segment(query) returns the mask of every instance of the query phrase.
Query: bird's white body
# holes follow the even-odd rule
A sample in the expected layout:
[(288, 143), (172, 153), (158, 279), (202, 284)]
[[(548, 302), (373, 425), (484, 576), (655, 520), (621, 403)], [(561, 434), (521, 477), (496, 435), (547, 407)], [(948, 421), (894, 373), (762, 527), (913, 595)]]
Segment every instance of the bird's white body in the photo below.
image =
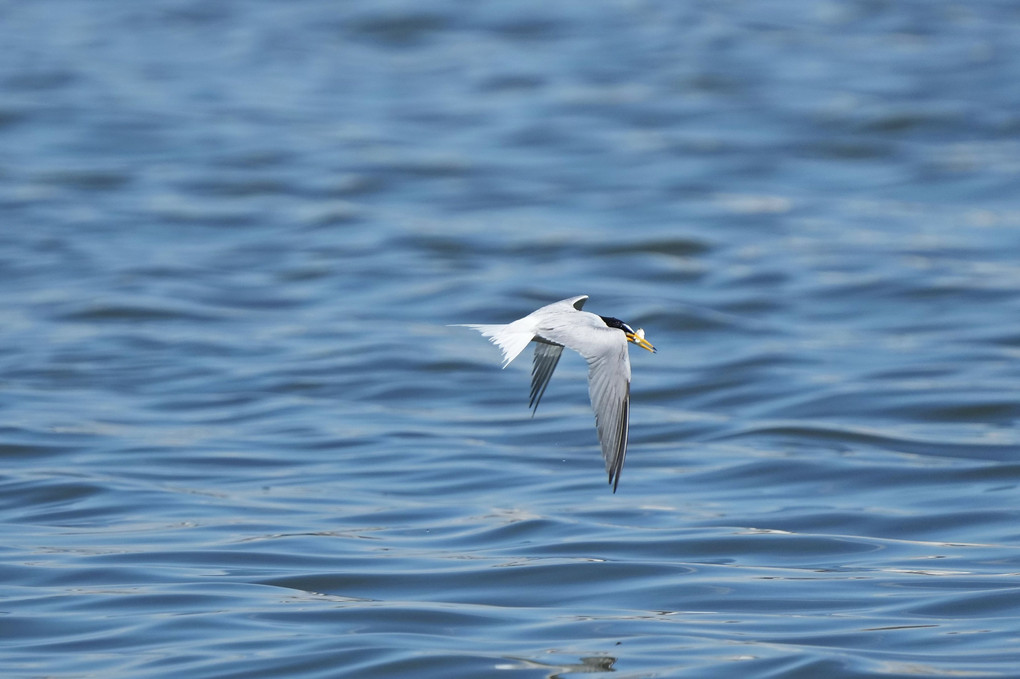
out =
[(536, 409), (565, 346), (583, 355), (589, 366), (589, 391), (596, 418), (596, 426), (610, 482), (615, 492), (626, 453), (629, 427), (630, 381), (631, 377), (628, 342), (633, 341), (654, 352), (653, 347), (644, 340), (643, 331), (635, 332), (621, 322), (610, 318), (622, 327), (607, 325), (607, 319), (581, 310), (588, 296), (576, 296), (545, 306), (520, 319), (504, 325), (466, 325), (479, 331), (502, 350), (504, 368), (518, 356), (530, 342), (536, 342), (532, 376), (531, 405)]

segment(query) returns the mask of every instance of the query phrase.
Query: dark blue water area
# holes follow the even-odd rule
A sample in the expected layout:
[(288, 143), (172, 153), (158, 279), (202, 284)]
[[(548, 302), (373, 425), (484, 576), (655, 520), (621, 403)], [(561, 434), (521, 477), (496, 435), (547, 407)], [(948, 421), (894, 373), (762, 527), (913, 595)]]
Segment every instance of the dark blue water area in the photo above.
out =
[[(621, 677), (1014, 677), (1020, 674), (1020, 157), (1020, 8), (1015, 3), (845, 2), (259, 2), (41, 0), (0, 3), (0, 671), (4, 677), (385, 677), (534, 679), (612, 672)], [(658, 354), (634, 350), (630, 447), (617, 494), (606, 485), (580, 357), (567, 351), (534, 418), (527, 407), (531, 350), (503, 371), (497, 350), (460, 323), (505, 323), (555, 300), (589, 294), (587, 309), (644, 327)]]

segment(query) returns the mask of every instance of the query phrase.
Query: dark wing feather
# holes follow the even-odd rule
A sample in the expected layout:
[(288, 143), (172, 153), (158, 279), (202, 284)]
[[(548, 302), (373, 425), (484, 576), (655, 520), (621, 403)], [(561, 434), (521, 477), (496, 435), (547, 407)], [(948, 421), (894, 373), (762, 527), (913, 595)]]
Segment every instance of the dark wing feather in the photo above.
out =
[(551, 377), (560, 359), (563, 349), (562, 345), (549, 343), (536, 340), (532, 372), (532, 383), (529, 404), (533, 409), (533, 416), (544, 393)]

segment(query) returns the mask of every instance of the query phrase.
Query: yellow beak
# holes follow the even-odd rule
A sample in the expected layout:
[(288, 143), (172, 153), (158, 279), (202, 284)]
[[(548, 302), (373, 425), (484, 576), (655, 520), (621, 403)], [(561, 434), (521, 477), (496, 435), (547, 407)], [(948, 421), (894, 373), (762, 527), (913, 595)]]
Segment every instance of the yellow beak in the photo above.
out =
[(653, 353), (657, 353), (655, 347), (645, 339), (643, 329), (639, 329), (636, 333), (627, 333), (626, 336), (628, 340)]

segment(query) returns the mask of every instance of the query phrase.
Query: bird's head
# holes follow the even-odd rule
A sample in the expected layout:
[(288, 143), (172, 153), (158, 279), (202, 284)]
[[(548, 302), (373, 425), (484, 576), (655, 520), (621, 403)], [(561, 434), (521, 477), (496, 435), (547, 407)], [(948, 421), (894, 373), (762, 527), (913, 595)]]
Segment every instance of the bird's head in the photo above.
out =
[(625, 332), (627, 340), (634, 343), (655, 354), (656, 348), (644, 338), (644, 330), (640, 328), (636, 331), (627, 324), (617, 318), (600, 316), (601, 319), (605, 322), (608, 327), (617, 328)]

